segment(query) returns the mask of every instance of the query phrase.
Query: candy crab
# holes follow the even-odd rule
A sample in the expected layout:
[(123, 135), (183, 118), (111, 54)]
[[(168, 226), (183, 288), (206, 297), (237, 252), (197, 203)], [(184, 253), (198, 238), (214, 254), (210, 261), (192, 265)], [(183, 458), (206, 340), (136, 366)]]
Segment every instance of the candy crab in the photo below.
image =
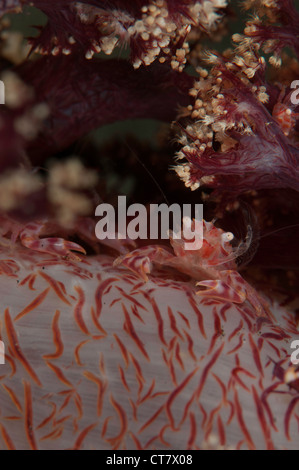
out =
[[(266, 303), (261, 297), (244, 279), (237, 270), (236, 258), (249, 248), (251, 236), (247, 236), (248, 240), (239, 244), (235, 248), (231, 245), (234, 235), (230, 232), (225, 232), (221, 229), (216, 227), (213, 222), (197, 221), (184, 217), (183, 222), (184, 228), (182, 232), (174, 233), (170, 230), (169, 235), (174, 254), (165, 247), (158, 245), (154, 245), (138, 248), (128, 253), (127, 245), (136, 246), (134, 241), (120, 236), (113, 240), (105, 239), (100, 242), (122, 254), (114, 262), (114, 266), (124, 265), (147, 282), (149, 273), (151, 273), (153, 265), (173, 268), (189, 276), (197, 281), (196, 285), (202, 288), (196, 293), (202, 297), (241, 304), (248, 300), (260, 316), (269, 311)], [(63, 238), (53, 237), (41, 238), (45, 235), (59, 232), (59, 226), (47, 221), (30, 223), (23, 225), (2, 216), (1, 221), (1, 244), (6, 246), (9, 242), (7, 237), (10, 233), (11, 242), (15, 243), (18, 238), (23, 246), (34, 251), (56, 255), (70, 261), (80, 261), (81, 259), (74, 251), (85, 254), (85, 249), (78, 244)], [(84, 240), (91, 244), (96, 244), (96, 239), (94, 233), (94, 222), (90, 219), (83, 224), (76, 222), (76, 232)], [(189, 242), (193, 235), (195, 241)]]
[[(216, 227), (213, 222), (197, 221), (186, 217), (183, 219), (184, 231), (176, 233), (168, 232), (174, 254), (163, 246), (155, 245), (142, 247), (116, 259), (114, 265), (124, 265), (139, 276), (146, 282), (152, 270), (153, 265), (170, 267), (186, 274), (197, 281), (196, 285), (202, 288), (196, 293), (202, 297), (211, 298), (241, 304), (248, 300), (255, 309), (258, 315), (262, 315), (268, 312), (267, 304), (255, 290), (248, 284), (237, 270), (236, 258), (242, 254), (249, 248), (251, 237), (247, 234), (247, 240), (234, 247), (230, 244), (235, 236), (230, 232), (225, 232), (221, 229)], [(190, 241), (192, 234), (195, 239), (192, 243), (193, 249), (190, 249)]]

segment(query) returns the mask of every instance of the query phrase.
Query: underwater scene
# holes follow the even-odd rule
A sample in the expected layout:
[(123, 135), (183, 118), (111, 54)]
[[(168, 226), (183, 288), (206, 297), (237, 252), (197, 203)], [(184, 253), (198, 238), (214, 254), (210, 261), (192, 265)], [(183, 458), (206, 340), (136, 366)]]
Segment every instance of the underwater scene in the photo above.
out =
[(182, 451), (186, 466), (196, 450), (296, 450), (299, 445), (299, 1), (289, 0), (0, 0), (0, 450), (31, 450)]

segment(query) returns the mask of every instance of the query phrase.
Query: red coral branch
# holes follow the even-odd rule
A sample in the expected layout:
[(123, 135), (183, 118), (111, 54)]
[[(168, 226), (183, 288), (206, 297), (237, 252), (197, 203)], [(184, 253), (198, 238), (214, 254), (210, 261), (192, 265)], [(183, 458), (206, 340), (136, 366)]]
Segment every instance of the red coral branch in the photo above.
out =
[(58, 151), (89, 131), (100, 126), (120, 120), (138, 118), (153, 118), (168, 122), (175, 119), (179, 105), (187, 105), (189, 100), (187, 92), (194, 79), (183, 73), (174, 72), (168, 67), (156, 63), (145, 69), (134, 70), (130, 64), (121, 60), (111, 60), (107, 61), (97, 60), (89, 61), (84, 58), (72, 56), (66, 57), (45, 57), (36, 62), (24, 64), (19, 71), (24, 80), (34, 86), (37, 99), (46, 102), (50, 109), (50, 116), (46, 122), (38, 142), (34, 142), (34, 149), (52, 152)]

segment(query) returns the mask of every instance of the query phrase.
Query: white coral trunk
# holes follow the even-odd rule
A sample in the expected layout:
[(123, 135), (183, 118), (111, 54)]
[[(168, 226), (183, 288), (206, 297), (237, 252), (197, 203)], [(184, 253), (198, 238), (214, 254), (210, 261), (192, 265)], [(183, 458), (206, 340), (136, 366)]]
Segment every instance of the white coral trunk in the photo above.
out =
[(277, 371), (280, 367), (286, 370), (290, 364), (290, 343), (298, 335), (292, 314), (276, 308), (277, 321), (258, 317), (247, 302), (241, 307), (198, 298), (192, 283), (152, 276), (145, 284), (124, 268), (112, 268), (112, 258), (103, 256), (86, 260), (77, 264), (64, 261), (55, 261), (54, 257), (16, 249), (14, 255), (1, 253), (1, 308), (0, 312), (1, 338), (5, 346), (5, 364), (0, 366), (0, 448), (37, 449), (63, 449), (70, 448), (93, 449), (195, 449), (208, 447), (253, 449), (282, 448), (294, 449), (298, 447), (298, 424), (296, 416), (298, 392), (280, 381)]

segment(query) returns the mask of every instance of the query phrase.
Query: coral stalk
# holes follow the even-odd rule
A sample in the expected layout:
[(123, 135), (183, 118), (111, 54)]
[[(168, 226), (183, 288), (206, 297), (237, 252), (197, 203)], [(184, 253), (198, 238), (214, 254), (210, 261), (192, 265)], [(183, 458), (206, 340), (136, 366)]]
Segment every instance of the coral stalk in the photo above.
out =
[(1, 366), (0, 409), (0, 444), (2, 448), (35, 449), (91, 448), (112, 449), (195, 449), (207, 447), (248, 449), (297, 448), (297, 421), (294, 407), (298, 388), (294, 380), (287, 384), (285, 372), (289, 369), (289, 343), (298, 336), (294, 318), (276, 304), (272, 305), (272, 319), (257, 316), (248, 303), (240, 307), (227, 303), (197, 296), (192, 283), (180, 280), (180, 276), (157, 272), (146, 284), (123, 268), (113, 268), (111, 257), (101, 256), (87, 259), (80, 265), (16, 247), (12, 257), (6, 249), (2, 249), (1, 259), (1, 338), (6, 346), (6, 364)]

